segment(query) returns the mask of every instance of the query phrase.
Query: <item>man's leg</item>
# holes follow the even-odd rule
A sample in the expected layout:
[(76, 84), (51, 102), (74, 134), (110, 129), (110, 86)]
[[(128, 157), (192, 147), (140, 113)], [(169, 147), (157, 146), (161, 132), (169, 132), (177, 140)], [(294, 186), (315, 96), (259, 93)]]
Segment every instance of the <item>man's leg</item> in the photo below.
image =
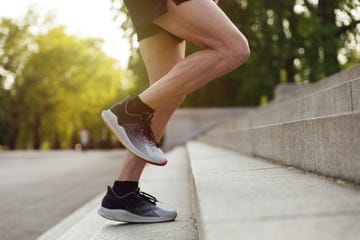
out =
[[(156, 199), (150, 195), (139, 191), (138, 182), (145, 165), (145, 161), (134, 155), (128, 151), (118, 178), (113, 187), (108, 187), (106, 194), (103, 199), (98, 213), (102, 216), (109, 219), (126, 222), (161, 222), (174, 220), (177, 215), (176, 211), (167, 210), (156, 206)], [(159, 33), (140, 41), (140, 48), (141, 54), (146, 66), (151, 85), (163, 76), (178, 62), (184, 58), (185, 43), (180, 43), (176, 41), (166, 33)], [(163, 134), (166, 124), (174, 111), (184, 98), (181, 97), (168, 102), (169, 103), (162, 108), (158, 110), (154, 116), (155, 120), (152, 128), (155, 136), (159, 141)]]
[(157, 18), (153, 22), (174, 35), (192, 42), (203, 48), (203, 49), (181, 60), (167, 73), (158, 80), (138, 96), (132, 99), (127, 99), (123, 102), (114, 106), (110, 109), (102, 112), (103, 118), (127, 149), (144, 160), (156, 165), (163, 165), (167, 163), (166, 157), (159, 147), (150, 128), (151, 119), (154, 112), (163, 111), (173, 104), (170, 102), (178, 102), (185, 95), (194, 91), (220, 76), (232, 71), (246, 61), (250, 53), (247, 40), (244, 36), (212, 0), (192, 0), (176, 5), (173, 0), (167, 0), (167, 13)]
[[(180, 43), (166, 33), (158, 33), (139, 42), (141, 55), (146, 67), (150, 83), (152, 85), (172, 69), (175, 64), (184, 59), (185, 51), (185, 42)], [(183, 100), (184, 96), (182, 96), (169, 100), (166, 105), (162, 106), (162, 108), (156, 111), (153, 120), (152, 129), (157, 140), (160, 141), (164, 133), (165, 126), (173, 113)], [(127, 151), (125, 159), (123, 162), (118, 178), (121, 181), (138, 181), (145, 165), (145, 161), (131, 153)]]
[(235, 69), (247, 60), (250, 52), (246, 38), (233, 24), (217, 5), (212, 0), (191, 0), (177, 5), (171, 0), (167, 1), (168, 12), (155, 20), (154, 23), (175, 35), (192, 42), (203, 48), (203, 49), (187, 57), (174, 66), (169, 73), (164, 76), (158, 81), (139, 95), (141, 100), (156, 111), (166, 105), (169, 99), (180, 97), (196, 90), (218, 77), (223, 75)]

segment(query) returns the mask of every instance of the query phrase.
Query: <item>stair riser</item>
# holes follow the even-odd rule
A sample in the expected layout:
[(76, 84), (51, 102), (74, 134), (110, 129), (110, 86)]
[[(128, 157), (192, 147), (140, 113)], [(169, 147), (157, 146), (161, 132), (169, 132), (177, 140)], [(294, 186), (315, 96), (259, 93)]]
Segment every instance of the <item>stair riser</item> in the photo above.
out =
[(352, 98), (353, 111), (360, 111), (360, 80), (356, 80), (358, 81), (353, 81), (351, 82)]
[(275, 102), (268, 104), (267, 106), (261, 107), (245, 115), (240, 116), (236, 119), (223, 124), (212, 131), (213, 132), (220, 132), (225, 129), (244, 128), (254, 127), (278, 123), (302, 120), (311, 118), (327, 116), (338, 114), (347, 113), (360, 110), (360, 79), (346, 82), (328, 89), (317, 92), (313, 94), (294, 99), (290, 99), (286, 102), (279, 103)]
[(305, 170), (314, 172), (333, 177), (337, 177), (355, 182), (360, 183), (360, 112), (330, 117), (299, 121), (256, 128), (240, 129), (219, 133), (210, 134), (200, 137), (202, 141), (237, 151), (242, 153), (276, 161), (283, 164), (298, 167)]
[(300, 89), (294, 92), (292, 92), (286, 96), (282, 96), (280, 100), (275, 102), (286, 101), (287, 101), (291, 99), (303, 96), (309, 95), (322, 90), (326, 88), (330, 88), (332, 87), (351, 80), (358, 79), (360, 76), (360, 65), (357, 65), (349, 69), (342, 71), (330, 76), (323, 79), (322, 80), (312, 84), (303, 86), (303, 89)]

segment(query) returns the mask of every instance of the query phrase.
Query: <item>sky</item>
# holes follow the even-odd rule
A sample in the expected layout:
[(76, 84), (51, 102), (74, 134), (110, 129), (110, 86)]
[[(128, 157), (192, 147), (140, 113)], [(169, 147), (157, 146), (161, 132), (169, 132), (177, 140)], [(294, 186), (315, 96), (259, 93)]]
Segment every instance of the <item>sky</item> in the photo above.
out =
[(103, 51), (108, 55), (118, 60), (122, 67), (125, 68), (130, 54), (128, 42), (123, 37), (123, 32), (116, 23), (112, 20), (114, 15), (111, 11), (111, 0), (0, 0), (0, 17), (20, 18), (25, 15), (29, 6), (34, 6), (37, 13), (42, 16), (50, 13), (55, 16), (55, 23), (58, 25), (65, 25), (69, 34), (75, 34), (82, 37), (89, 37), (100, 38), (104, 40)]

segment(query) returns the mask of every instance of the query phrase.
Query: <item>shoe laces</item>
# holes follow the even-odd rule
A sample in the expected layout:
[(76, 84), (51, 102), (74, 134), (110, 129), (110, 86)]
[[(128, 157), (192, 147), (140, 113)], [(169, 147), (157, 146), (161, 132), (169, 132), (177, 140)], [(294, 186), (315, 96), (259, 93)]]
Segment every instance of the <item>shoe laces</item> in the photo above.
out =
[(138, 196), (139, 194), (142, 198), (151, 203), (154, 205), (156, 205), (157, 202), (161, 203), (158, 199), (151, 195), (147, 193), (140, 191), (140, 189), (139, 187), (136, 191), (137, 194), (138, 192)]
[(152, 144), (158, 147), (160, 147), (159, 143), (157, 142), (153, 132), (151, 128), (151, 121), (153, 117), (153, 114), (149, 113), (145, 113), (141, 115), (143, 116), (142, 117), (143, 125), (140, 129), (140, 130), (143, 134), (143, 136), (147, 138), (150, 142)]

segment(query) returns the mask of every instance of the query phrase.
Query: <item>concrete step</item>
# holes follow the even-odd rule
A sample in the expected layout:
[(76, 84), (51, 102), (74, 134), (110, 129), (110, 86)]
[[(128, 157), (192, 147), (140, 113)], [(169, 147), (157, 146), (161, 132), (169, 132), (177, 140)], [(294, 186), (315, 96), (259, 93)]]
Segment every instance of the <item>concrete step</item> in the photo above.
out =
[(257, 109), (250, 114), (250, 122), (251, 126), (258, 126), (277, 123), (301, 120), (306, 119), (327, 116), (342, 114), (360, 110), (360, 77), (349, 80), (329, 87), (317, 90), (317, 91), (291, 98), (286, 101), (279, 102), (275, 101), (263, 107)]
[(245, 156), (238, 153), (198, 142), (189, 142), (187, 146), (193, 175), (198, 203), (198, 218), (200, 239), (210, 240), (243, 239), (272, 239), (281, 240), (296, 239), (307, 240), (317, 239), (337, 240), (358, 239), (360, 232), (360, 194), (359, 187), (348, 185), (341, 185), (325, 178), (261, 160)]
[(242, 153), (275, 161), (285, 165), (294, 166), (309, 171), (354, 182), (360, 183), (360, 77), (360, 64), (348, 70), (340, 72), (323, 80), (297, 90), (290, 95), (283, 96), (281, 100), (275, 100), (265, 106), (259, 107), (235, 118), (229, 120), (214, 127), (198, 139), (202, 141), (238, 151)]
[(288, 166), (293, 166), (323, 175), (348, 180), (354, 182), (360, 183), (360, 111), (350, 113), (304, 120), (246, 128), (238, 128), (208, 133), (198, 138), (199, 140), (219, 146), (237, 151), (251, 156), (255, 156), (275, 161)]
[[(147, 165), (141, 180), (140, 186), (142, 190), (155, 196), (164, 203), (161, 207), (177, 210), (178, 214), (176, 221), (172, 222), (157, 224), (128, 224), (104, 219), (98, 215), (96, 211), (98, 208), (103, 194), (94, 199), (89, 205), (87, 209), (87, 215), (75, 223), (70, 218), (78, 219), (78, 217), (71, 216), (58, 225), (66, 224), (62, 226), (56, 226), (51, 230), (38, 239), (41, 240), (52, 239), (44, 237), (53, 235), (53, 239), (70, 240), (85, 240), (120, 239), (124, 240), (129, 239), (133, 240), (160, 239), (197, 239), (197, 235), (196, 220), (193, 213), (193, 184), (187, 152), (185, 147), (178, 147), (167, 154), (169, 162), (166, 166), (162, 167)], [(85, 212), (80, 209), (79, 211)]]
[(279, 98), (275, 98), (275, 101), (287, 101), (300, 96), (310, 95), (311, 94), (322, 90), (323, 89), (332, 88), (330, 87), (335, 86), (347, 81), (355, 79), (358, 79), (360, 76), (360, 64), (359, 64), (347, 69), (339, 72), (325, 78), (320, 81), (314, 83), (303, 85), (302, 85), (294, 91), (290, 91), (288, 94), (284, 93), (283, 92)]
[(96, 211), (102, 198), (105, 193), (101, 193), (86, 204), (82, 207), (53, 227), (36, 239), (39, 240), (70, 239), (83, 240), (89, 240), (93, 234), (97, 231), (100, 226), (105, 225), (106, 219), (100, 218)]
[(204, 108), (186, 109), (180, 108), (182, 109), (177, 109), (171, 118), (166, 128), (166, 134), (164, 139), (164, 145), (165, 149), (170, 149), (176, 146), (183, 145), (188, 141), (201, 134), (205, 132), (209, 129), (222, 122), (235, 117), (246, 114), (250, 110), (247, 108)]
[(305, 90), (299, 91), (281, 101), (273, 101), (266, 105), (254, 109), (234, 119), (231, 119), (215, 128), (210, 132), (222, 131), (237, 128), (246, 128), (286, 122), (303, 120), (313, 118), (343, 114), (353, 112), (360, 111), (360, 64), (358, 66), (350, 70), (342, 72), (319, 82), (307, 86)]

